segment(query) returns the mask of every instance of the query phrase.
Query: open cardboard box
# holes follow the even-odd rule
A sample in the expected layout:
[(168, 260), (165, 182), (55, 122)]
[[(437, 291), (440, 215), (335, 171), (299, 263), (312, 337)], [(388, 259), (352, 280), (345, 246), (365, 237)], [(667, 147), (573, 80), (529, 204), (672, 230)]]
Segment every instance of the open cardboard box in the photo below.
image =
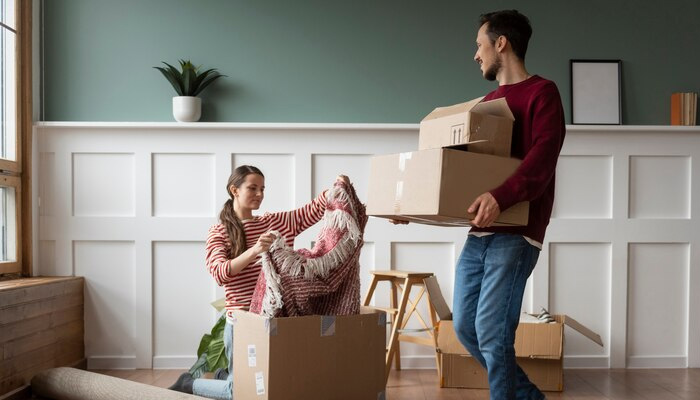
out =
[[(499, 186), (517, 169), (521, 161), (516, 159), (445, 148), (438, 148), (418, 151), (372, 157), (371, 161), (367, 208), (367, 214), (373, 216), (443, 226), (467, 226), (476, 215), (467, 213), (468, 206), (480, 195)], [(528, 202), (521, 202), (501, 212), (493, 226), (510, 226), (527, 225), (529, 206)]]
[(375, 400), (385, 398), (386, 313), (363, 308), (361, 314), (344, 316), (308, 316), (267, 319), (257, 314), (234, 310), (233, 359), (234, 380), (232, 398), (270, 400), (317, 399)]
[(421, 121), (419, 135), (419, 150), (456, 146), (471, 143), (469, 150), (473, 152), (509, 157), (511, 152), (511, 139), (514, 117), (508, 106), (507, 101), (503, 98), (482, 102), (483, 97), (467, 102), (445, 107), (436, 108)]
[[(545, 391), (563, 391), (563, 381), (564, 325), (570, 327), (601, 346), (604, 346), (600, 336), (567, 315), (553, 315), (555, 323), (520, 323), (516, 331), (515, 350), (518, 364), (539, 389)], [(425, 284), (434, 307), (440, 319), (438, 327), (438, 351), (440, 355), (440, 387), (488, 388), (488, 380), (486, 371), (469, 353), (458, 340), (452, 322), (452, 314), (443, 297), (435, 277), (425, 278)]]

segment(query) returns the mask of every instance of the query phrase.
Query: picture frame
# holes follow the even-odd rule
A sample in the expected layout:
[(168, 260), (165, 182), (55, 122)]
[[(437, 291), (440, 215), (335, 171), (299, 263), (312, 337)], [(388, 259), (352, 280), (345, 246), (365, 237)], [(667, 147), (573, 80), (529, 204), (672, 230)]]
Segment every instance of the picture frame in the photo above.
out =
[(589, 125), (622, 125), (622, 109), (621, 60), (570, 59), (571, 118), (572, 124)]

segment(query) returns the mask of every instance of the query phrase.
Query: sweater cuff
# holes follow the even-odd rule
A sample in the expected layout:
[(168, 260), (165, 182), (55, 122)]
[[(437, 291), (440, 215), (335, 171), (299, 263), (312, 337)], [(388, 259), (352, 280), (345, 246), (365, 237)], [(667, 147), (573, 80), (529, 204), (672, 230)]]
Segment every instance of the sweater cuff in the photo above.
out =
[(504, 184), (490, 191), (491, 194), (499, 205), (500, 213), (512, 206), (517, 202), (512, 195), (507, 189)]

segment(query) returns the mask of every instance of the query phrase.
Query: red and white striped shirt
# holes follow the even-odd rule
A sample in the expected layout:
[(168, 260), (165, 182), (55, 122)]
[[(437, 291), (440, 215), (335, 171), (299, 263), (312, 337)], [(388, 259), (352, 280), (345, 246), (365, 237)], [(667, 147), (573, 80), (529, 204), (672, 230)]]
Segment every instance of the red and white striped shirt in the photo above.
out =
[[(219, 286), (224, 286), (227, 313), (230, 317), (232, 310), (239, 309), (248, 310), (261, 268), (260, 255), (236, 275), (229, 275), (229, 265), (231, 261), (228, 256), (231, 248), (229, 237), (223, 224), (215, 224), (209, 230), (206, 245), (206, 267)], [(294, 238), (321, 219), (326, 207), (325, 191), (306, 206), (291, 211), (274, 213), (266, 213), (262, 216), (256, 216), (252, 219), (243, 221), (247, 248), (253, 247), (261, 235), (271, 230), (275, 230), (281, 233), (286, 239), (286, 244), (291, 247), (294, 243)]]

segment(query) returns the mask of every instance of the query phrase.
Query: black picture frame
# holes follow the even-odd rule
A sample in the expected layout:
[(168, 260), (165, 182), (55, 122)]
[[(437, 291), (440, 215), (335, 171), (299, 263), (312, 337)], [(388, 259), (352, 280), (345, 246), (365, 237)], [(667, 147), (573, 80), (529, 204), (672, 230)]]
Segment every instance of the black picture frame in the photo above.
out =
[(622, 125), (622, 60), (600, 59), (571, 59), (570, 64), (571, 123), (578, 125)]

